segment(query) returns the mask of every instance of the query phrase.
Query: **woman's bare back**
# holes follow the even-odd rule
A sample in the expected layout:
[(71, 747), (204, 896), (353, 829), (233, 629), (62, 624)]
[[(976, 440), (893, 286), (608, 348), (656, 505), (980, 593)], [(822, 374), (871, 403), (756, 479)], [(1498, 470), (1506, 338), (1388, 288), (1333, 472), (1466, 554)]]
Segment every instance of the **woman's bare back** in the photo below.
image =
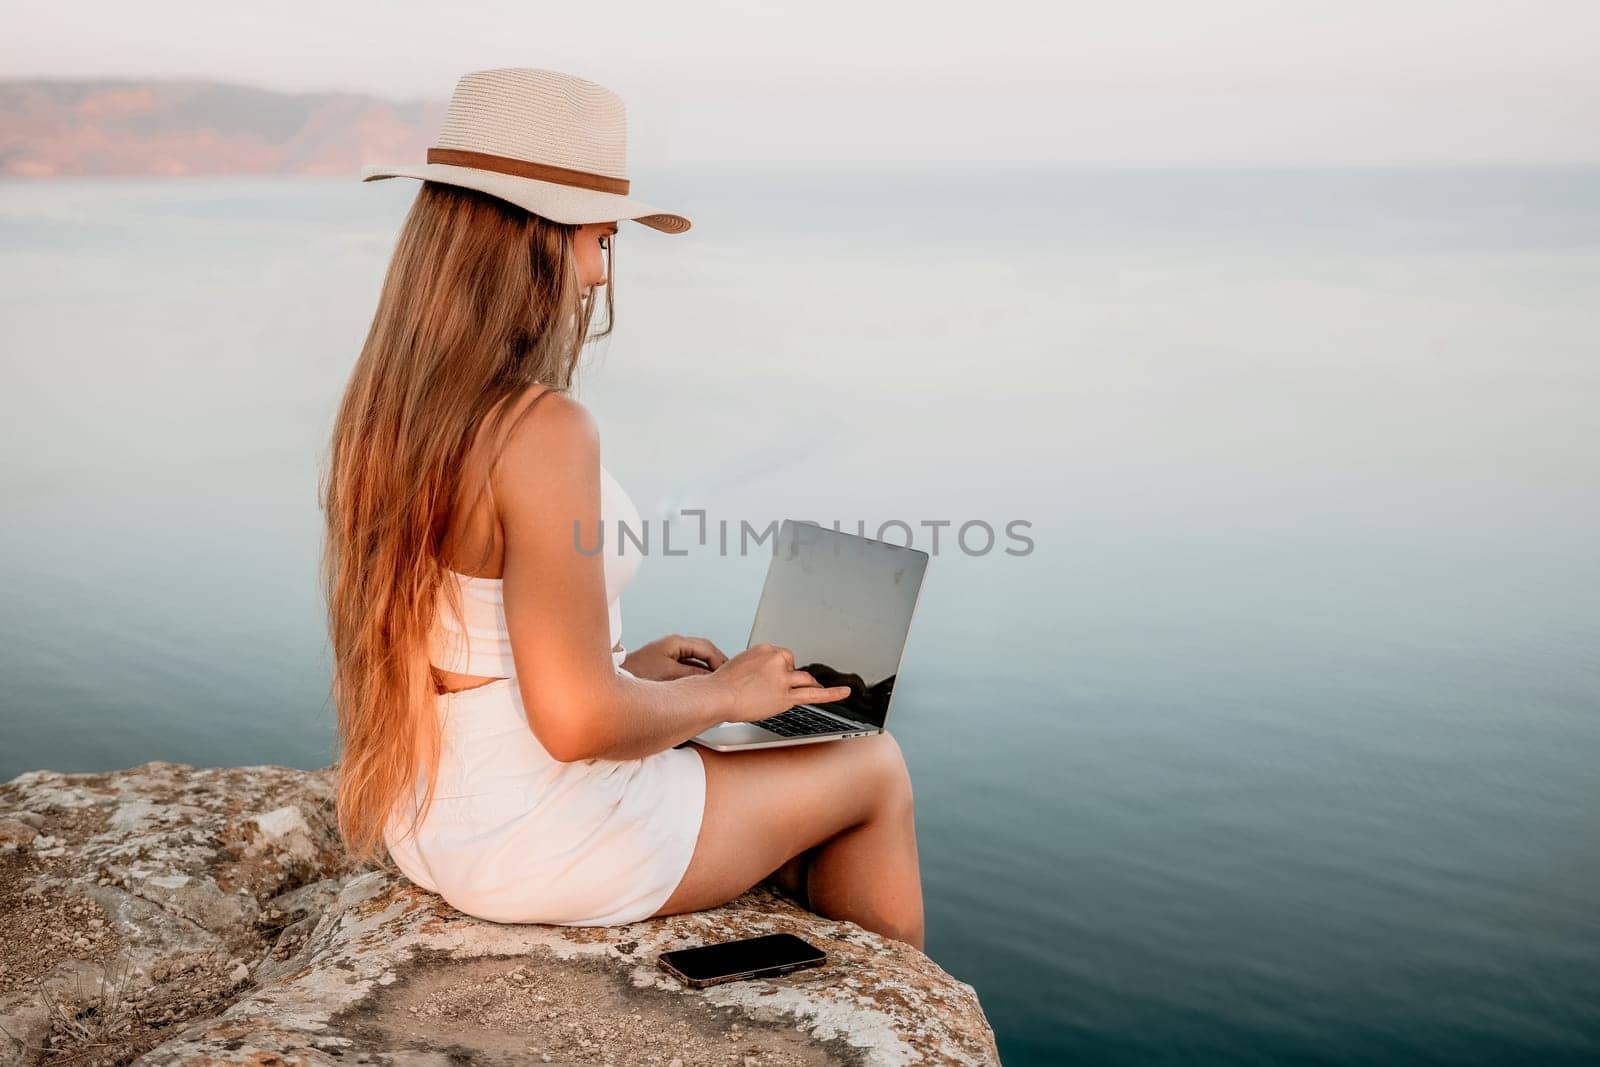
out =
[[(487, 495), (474, 491), (483, 484), (492, 457), (484, 437), (485, 426), (481, 423), (463, 464), (463, 475), (460, 492), (447, 521), (442, 551), (446, 566), (462, 574), (490, 578), (500, 578), (504, 569), (504, 531)], [(457, 692), (488, 684), (498, 678), (443, 670), (435, 667), (433, 671), (440, 692)], [(512, 421), (549, 389), (544, 386), (534, 386), (515, 399), (516, 409), (508, 417)]]

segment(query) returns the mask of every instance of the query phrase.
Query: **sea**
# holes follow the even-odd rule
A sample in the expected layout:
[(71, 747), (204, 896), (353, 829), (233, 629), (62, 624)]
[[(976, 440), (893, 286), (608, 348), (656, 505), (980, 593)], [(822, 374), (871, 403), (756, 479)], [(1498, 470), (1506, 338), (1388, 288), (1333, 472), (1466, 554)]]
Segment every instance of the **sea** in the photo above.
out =
[[(658, 538), (622, 602), (629, 647), (675, 632), (706, 636), (728, 653), (744, 648), (772, 544), (740, 544), (740, 528), (800, 517), (931, 553), (889, 720), (913, 774), (930, 956), (979, 994), (1006, 1064), (1575, 1064), (1600, 1059), (1600, 169), (1073, 170), (810, 167), (638, 170), (639, 198), (694, 220), (681, 236), (623, 222), (613, 261), (615, 332), (588, 348), (576, 393), (600, 423), (604, 458)], [(330, 660), (316, 571), (322, 531), (317, 494), (333, 411), (364, 337), (415, 182), (348, 178), (19, 179), (0, 183), (0, 497), (0, 781), (27, 770), (101, 771), (151, 760), (320, 767), (333, 759)]]

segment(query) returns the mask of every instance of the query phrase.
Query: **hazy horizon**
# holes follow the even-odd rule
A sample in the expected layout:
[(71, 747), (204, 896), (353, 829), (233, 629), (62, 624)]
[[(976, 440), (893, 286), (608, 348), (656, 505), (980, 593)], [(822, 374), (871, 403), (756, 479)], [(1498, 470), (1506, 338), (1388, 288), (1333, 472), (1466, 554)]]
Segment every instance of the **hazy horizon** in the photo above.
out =
[(445, 100), (462, 72), (496, 66), (543, 66), (580, 74), (617, 90), (630, 108), (630, 160), (642, 166), (740, 163), (970, 163), (1008, 166), (1273, 167), (1594, 164), (1600, 156), (1600, 6), (1559, 0), (1509, 7), (1484, 0), (1418, 0), (1383, 5), (1275, 4), (1243, 0), (1193, 7), (1168, 0), (1045, 9), (1003, 0), (972, 20), (964, 8), (922, 8), (914, 21), (884, 10), (825, 3), (790, 9), (749, 4), (613, 5), (602, 14), (479, 2), (441, 24), (435, 7), (417, 4), (281, 5), (253, 21), (188, 0), (168, 0), (151, 9), (106, 8), (87, 21), (68, 9), (34, 8), (17, 13), (0, 53), (10, 78), (198, 78), (293, 92), (361, 92), (396, 101)]

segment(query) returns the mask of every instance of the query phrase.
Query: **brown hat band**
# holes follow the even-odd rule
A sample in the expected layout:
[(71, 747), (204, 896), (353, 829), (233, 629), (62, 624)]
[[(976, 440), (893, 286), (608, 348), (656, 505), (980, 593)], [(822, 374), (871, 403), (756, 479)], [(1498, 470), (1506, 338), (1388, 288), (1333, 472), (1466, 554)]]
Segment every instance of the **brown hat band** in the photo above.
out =
[(469, 150), (429, 147), (425, 160), (430, 164), (444, 164), (487, 170), (525, 178), (544, 181), (622, 195), (628, 194), (630, 182), (625, 179)]

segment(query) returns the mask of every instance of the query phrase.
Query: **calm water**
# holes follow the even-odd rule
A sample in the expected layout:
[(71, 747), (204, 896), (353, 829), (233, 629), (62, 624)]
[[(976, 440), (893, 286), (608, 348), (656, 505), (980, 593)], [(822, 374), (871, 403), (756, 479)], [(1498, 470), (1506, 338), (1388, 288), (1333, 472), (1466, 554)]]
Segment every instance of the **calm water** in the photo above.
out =
[[(1580, 1063), (1600, 1055), (1600, 171), (1468, 173), (638, 173), (638, 186), (696, 221), (678, 238), (626, 224), (617, 245), (618, 331), (592, 353), (580, 394), (601, 420), (605, 460), (650, 518), (703, 506), (712, 520), (933, 521), (1031, 522), (1032, 554), (964, 555), (944, 528), (922, 598), (891, 721), (916, 778), (932, 956), (979, 990), (1008, 1063)], [(330, 415), (368, 323), (392, 241), (416, 184), (313, 180), (143, 180), (0, 185), (5, 523), (0, 524), (0, 779), (30, 768), (105, 769), (152, 759), (321, 766), (331, 758), (328, 659), (314, 575), (320, 534), (315, 488)], [(679, 629), (743, 648), (766, 560), (706, 549), (649, 558), (623, 602), (630, 646)]]

